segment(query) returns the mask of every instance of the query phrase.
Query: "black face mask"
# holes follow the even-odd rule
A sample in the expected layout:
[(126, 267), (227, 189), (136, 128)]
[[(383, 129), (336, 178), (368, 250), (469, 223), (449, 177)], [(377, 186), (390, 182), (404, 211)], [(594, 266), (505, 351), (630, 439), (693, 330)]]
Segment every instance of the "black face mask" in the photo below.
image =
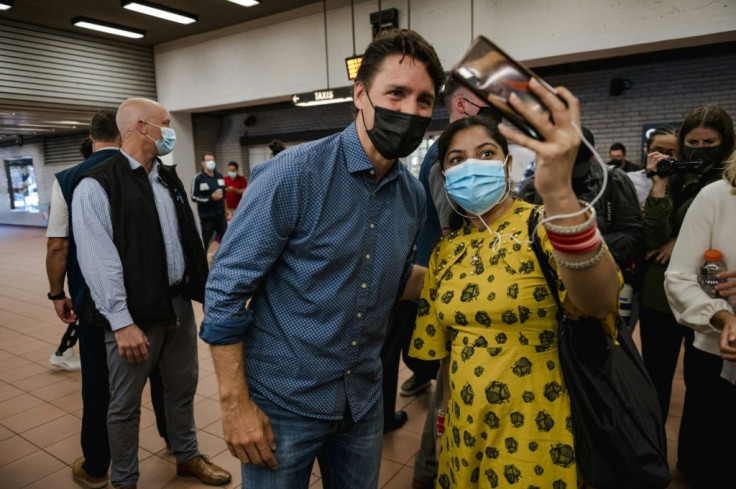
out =
[(685, 146), (683, 149), (684, 156), (686, 160), (691, 161), (701, 159), (705, 162), (706, 166), (711, 164), (715, 167), (721, 167), (723, 158), (721, 145), (706, 147), (691, 147)]
[[(432, 119), (428, 117), (413, 115), (380, 107), (376, 107), (368, 97), (369, 101), (374, 109), (374, 123), (372, 129), (366, 131), (371, 141), (380, 154), (388, 160), (407, 156), (413, 152), (420, 144)], [(361, 109), (364, 126), (365, 122), (364, 114)]]

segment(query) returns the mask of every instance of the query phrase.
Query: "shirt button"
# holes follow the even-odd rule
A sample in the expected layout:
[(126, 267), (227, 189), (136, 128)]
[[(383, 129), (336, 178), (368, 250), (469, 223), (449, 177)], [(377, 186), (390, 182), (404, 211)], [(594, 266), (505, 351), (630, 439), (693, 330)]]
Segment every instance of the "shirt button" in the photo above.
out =
[(369, 253), (365, 255), (365, 258), (368, 260), (370, 260), (371, 256)]
[(362, 312), (358, 312), (356, 315), (357, 318), (361, 319), (363, 317), (363, 313)]
[(374, 229), (375, 228), (375, 224), (373, 223), (371, 223), (370, 226), (371, 229)]
[(346, 373), (348, 376), (351, 375), (352, 372), (351, 369), (347, 369), (346, 372)]
[(372, 175), (376, 174), (375, 173), (375, 170), (373, 169), (372, 169), (368, 172)]
[(361, 288), (366, 289), (367, 287), (367, 283), (362, 283), (361, 286)]

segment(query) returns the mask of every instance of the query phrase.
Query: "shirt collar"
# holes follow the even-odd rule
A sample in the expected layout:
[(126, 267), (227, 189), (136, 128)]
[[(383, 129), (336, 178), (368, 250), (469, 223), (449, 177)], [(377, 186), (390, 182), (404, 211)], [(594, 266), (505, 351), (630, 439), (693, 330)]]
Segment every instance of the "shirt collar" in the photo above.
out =
[[(127, 158), (131, 170), (135, 170), (143, 166), (138, 161), (124, 151), (124, 150), (120, 149), (120, 153)], [(156, 157), (153, 167), (149, 175), (149, 179), (154, 178), (158, 175), (158, 168), (161, 163)]]
[[(341, 143), (346, 164), (349, 173), (355, 173), (367, 171), (374, 171), (375, 169), (368, 157), (359, 138), (355, 120), (341, 133)], [(397, 176), (401, 171), (403, 166), (397, 158), (387, 173), (383, 180), (389, 181)], [(358, 147), (359, 151), (347, 151)]]

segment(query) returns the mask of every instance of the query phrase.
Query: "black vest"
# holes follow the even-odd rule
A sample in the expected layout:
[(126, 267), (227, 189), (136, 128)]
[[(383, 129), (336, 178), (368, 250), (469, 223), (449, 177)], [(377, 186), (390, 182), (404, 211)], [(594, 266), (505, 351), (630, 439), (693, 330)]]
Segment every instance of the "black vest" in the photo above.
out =
[[(86, 176), (98, 181), (107, 194), (110, 203), (113, 241), (122, 262), (124, 283), (129, 311), (136, 325), (144, 327), (175, 324), (177, 320), (170, 300), (179, 293), (187, 299), (203, 302), (208, 269), (205, 252), (194, 221), (184, 188), (173, 167), (158, 166), (160, 180), (168, 189), (175, 206), (186, 267), (181, 283), (174, 291), (169, 284), (165, 246), (152, 188), (144, 167), (131, 169), (128, 159), (120, 153), (89, 171)], [(89, 296), (84, 311), (94, 315), (90, 323), (110, 327), (107, 321), (97, 310)]]

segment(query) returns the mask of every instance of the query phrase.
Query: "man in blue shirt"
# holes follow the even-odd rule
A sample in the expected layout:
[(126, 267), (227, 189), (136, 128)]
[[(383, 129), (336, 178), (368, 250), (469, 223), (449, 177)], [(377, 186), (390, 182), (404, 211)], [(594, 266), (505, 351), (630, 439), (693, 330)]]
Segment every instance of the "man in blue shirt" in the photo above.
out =
[(325, 487), (377, 488), (382, 440), (381, 351), (389, 312), (396, 298), (418, 298), (425, 268), (413, 265), (413, 248), (426, 213), (423, 187), (397, 159), (412, 152), (420, 144), (431, 118), (433, 105), (445, 75), (434, 49), (414, 31), (402, 30), (381, 35), (368, 46), (353, 91), (357, 120), (337, 135), (289, 149), (253, 171), (248, 189), (222, 243), (207, 283), (201, 338), (210, 344), (218, 378), (224, 436), (231, 453), (243, 462), (243, 487), (293, 488), (307, 486), (314, 461), (318, 458)]

